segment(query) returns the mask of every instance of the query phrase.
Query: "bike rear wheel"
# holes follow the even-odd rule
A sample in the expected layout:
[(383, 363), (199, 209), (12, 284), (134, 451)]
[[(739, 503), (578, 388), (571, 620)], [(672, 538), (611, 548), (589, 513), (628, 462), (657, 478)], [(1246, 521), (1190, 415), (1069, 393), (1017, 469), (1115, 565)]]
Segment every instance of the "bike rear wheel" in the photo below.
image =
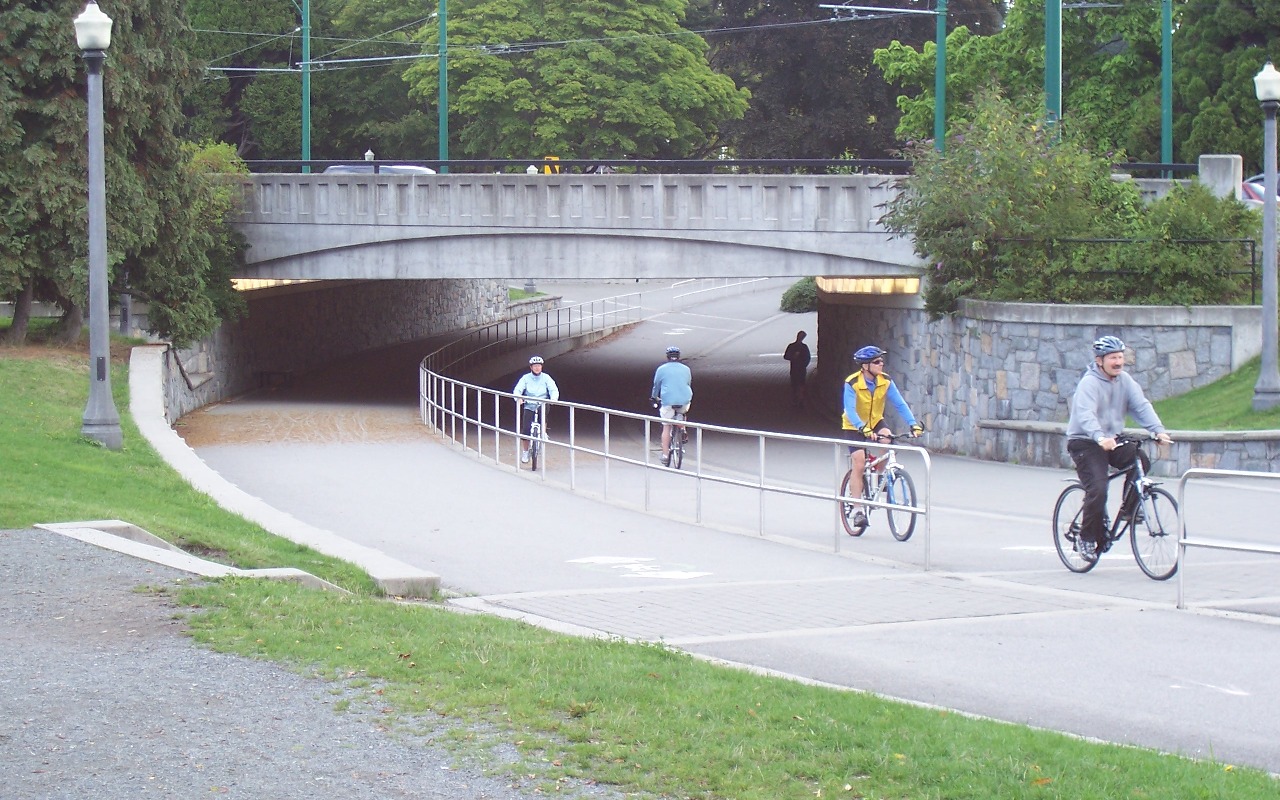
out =
[[(900, 468), (893, 468), (886, 477), (885, 486), (886, 501), (894, 505), (916, 507), (916, 494), (913, 481), (909, 473)], [(890, 530), (895, 539), (904, 543), (910, 538), (914, 530), (917, 514), (899, 509), (885, 508)]]
[(849, 535), (855, 537), (861, 536), (866, 529), (866, 525), (854, 525), (853, 518), (860, 505), (846, 498), (853, 498), (851, 491), (852, 471), (846, 473), (840, 487), (840, 517), (844, 528)]
[(1133, 553), (1140, 568), (1153, 580), (1166, 580), (1177, 572), (1178, 562), (1177, 502), (1170, 493), (1160, 488), (1153, 487), (1147, 490), (1146, 495), (1135, 514), (1140, 519), (1130, 521), (1130, 534)]
[(1096, 564), (1098, 558), (1088, 559), (1079, 552), (1079, 539), (1085, 493), (1083, 486), (1074, 482), (1063, 491), (1056, 502), (1052, 522), (1055, 547), (1062, 562), (1069, 570), (1079, 573), (1089, 572)]
[(672, 434), (670, 455), (671, 453), (671, 468), (678, 470), (682, 467), (685, 450), (685, 446), (683, 442), (684, 433), (682, 429), (674, 428)]

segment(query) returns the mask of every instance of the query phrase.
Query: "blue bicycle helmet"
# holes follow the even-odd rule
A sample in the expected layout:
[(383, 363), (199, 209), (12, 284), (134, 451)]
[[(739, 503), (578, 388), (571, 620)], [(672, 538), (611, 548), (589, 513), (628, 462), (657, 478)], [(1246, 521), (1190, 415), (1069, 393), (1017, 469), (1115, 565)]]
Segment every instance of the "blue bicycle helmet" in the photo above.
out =
[(868, 345), (857, 350), (853, 355), (854, 360), (861, 365), (886, 355), (888, 352), (874, 345)]
[(679, 347), (673, 345), (666, 348), (665, 352), (668, 358), (679, 357), (681, 352)]
[(1093, 342), (1092, 349), (1095, 357), (1101, 357), (1113, 353), (1125, 351), (1125, 343), (1117, 337), (1113, 336), (1104, 336)]

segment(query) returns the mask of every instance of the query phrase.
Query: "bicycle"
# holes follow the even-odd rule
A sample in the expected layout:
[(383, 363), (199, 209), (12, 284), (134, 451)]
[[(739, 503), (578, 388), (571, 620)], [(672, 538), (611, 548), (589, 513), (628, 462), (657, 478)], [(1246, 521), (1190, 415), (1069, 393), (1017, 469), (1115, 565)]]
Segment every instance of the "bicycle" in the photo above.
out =
[[(884, 507), (891, 534), (897, 540), (905, 543), (913, 534), (917, 515), (915, 511), (910, 511), (900, 507), (917, 508), (917, 497), (913, 480), (907, 470), (897, 460), (895, 450), (890, 449), (873, 459), (869, 454), (863, 469), (862, 500), (887, 503), (898, 508)], [(869, 526), (871, 513), (876, 506), (866, 506), (865, 524), (854, 524), (854, 517), (862, 504), (851, 499), (850, 486), (854, 475), (851, 468), (845, 475), (840, 486), (840, 499), (841, 520), (846, 532), (853, 537), (861, 536)], [(900, 438), (916, 438), (913, 434), (890, 435), (878, 437), (891, 441)]]
[(539, 404), (537, 408), (533, 410), (533, 417), (530, 428), (529, 439), (529, 464), (532, 471), (537, 471), (545, 440), (545, 430), (543, 422), (545, 411), (545, 404)]
[[(1082, 484), (1074, 479), (1057, 499), (1053, 516), (1054, 543), (1060, 558), (1068, 569), (1077, 573), (1085, 573), (1092, 569), (1113, 544), (1128, 533), (1135, 560), (1144, 573), (1154, 580), (1166, 580), (1176, 573), (1178, 562), (1177, 502), (1172, 495), (1147, 476), (1136, 453), (1133, 466), (1109, 471), (1108, 482), (1133, 473), (1133, 482), (1126, 481), (1120, 515), (1113, 521), (1104, 516), (1105, 539), (1091, 558), (1080, 551), (1080, 524), (1085, 494)], [(1122, 434), (1117, 439), (1117, 447), (1132, 444), (1141, 450), (1143, 439)], [(1135, 488), (1140, 494), (1137, 503), (1130, 502)]]
[[(673, 407), (674, 417), (670, 420), (663, 420), (663, 425), (671, 425), (671, 434), (669, 455), (670, 459), (669, 464), (664, 465), (679, 470), (682, 464), (685, 453), (685, 448), (688, 441), (688, 434), (685, 426), (681, 424), (687, 420), (687, 415), (677, 407)], [(660, 408), (660, 403), (653, 403), (655, 408)]]

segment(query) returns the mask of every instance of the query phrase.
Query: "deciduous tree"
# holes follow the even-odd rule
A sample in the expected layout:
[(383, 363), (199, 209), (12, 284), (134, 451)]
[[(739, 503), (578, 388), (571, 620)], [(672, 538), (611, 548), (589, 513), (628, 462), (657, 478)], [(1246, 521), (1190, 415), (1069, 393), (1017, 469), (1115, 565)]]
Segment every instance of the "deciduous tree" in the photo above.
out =
[[(479, 0), (450, 8), (448, 39), (451, 149), (477, 157), (519, 158), (542, 153), (577, 158), (606, 157), (674, 158), (704, 155), (716, 144), (719, 125), (746, 112), (748, 93), (709, 67), (705, 40), (680, 26), (686, 12), (685, 0), (657, 0), (640, 4), (621, 0), (550, 0), (541, 4), (514, 0)], [(426, 59), (410, 67), (406, 75), (412, 94), (435, 113), (438, 93), (438, 63)], [(428, 47), (438, 46), (435, 28), (428, 26), (420, 33)]]

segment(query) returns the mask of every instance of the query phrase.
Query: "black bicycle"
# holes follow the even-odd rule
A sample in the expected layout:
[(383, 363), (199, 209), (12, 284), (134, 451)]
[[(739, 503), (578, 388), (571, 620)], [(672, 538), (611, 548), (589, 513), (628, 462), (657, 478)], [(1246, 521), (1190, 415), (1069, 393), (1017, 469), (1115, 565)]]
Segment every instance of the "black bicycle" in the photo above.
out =
[[(914, 530), (917, 514), (902, 507), (915, 508), (917, 503), (914, 483), (909, 473), (897, 460), (894, 449), (889, 449), (873, 459), (868, 453), (864, 467), (861, 499), (888, 503), (899, 508), (888, 507), (884, 509), (891, 534), (899, 541), (907, 542)], [(840, 485), (840, 517), (846, 532), (851, 536), (861, 536), (868, 526), (873, 506), (867, 506), (859, 525), (855, 518), (862, 505), (853, 501), (850, 489), (853, 473), (851, 468), (845, 475)], [(891, 435), (879, 437), (890, 441), (900, 438), (916, 438), (909, 433), (896, 436)]]
[[(1135, 559), (1144, 573), (1154, 580), (1166, 580), (1176, 573), (1178, 553), (1177, 504), (1172, 495), (1146, 476), (1136, 452), (1134, 463), (1127, 468), (1109, 471), (1108, 482), (1133, 474), (1133, 482), (1126, 482), (1121, 514), (1114, 520), (1104, 520), (1105, 536), (1096, 553), (1081, 552), (1080, 529), (1085, 492), (1079, 481), (1074, 481), (1058, 496), (1053, 515), (1053, 531), (1055, 547), (1064, 565), (1073, 572), (1083, 573), (1092, 569), (1113, 544), (1128, 534)], [(1117, 438), (1117, 446), (1132, 445), (1140, 449), (1144, 441), (1139, 438), (1123, 435)], [(1138, 494), (1136, 503), (1132, 495), (1135, 490)]]

